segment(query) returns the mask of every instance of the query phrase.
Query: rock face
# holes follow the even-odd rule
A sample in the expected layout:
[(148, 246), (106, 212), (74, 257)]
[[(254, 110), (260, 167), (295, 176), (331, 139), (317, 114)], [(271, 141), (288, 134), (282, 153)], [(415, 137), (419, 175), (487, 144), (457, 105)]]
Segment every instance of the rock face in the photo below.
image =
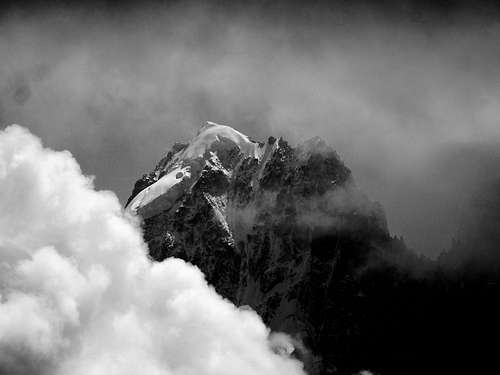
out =
[(293, 148), (283, 139), (270, 138), (264, 143), (257, 143), (230, 127), (208, 123), (189, 144), (177, 144), (158, 164), (154, 170), (137, 181), (126, 208), (143, 216), (144, 235), (152, 258), (159, 261), (171, 256), (183, 258), (199, 267), (219, 293), (239, 306), (248, 305), (259, 313), (271, 329), (288, 333), (297, 339), (296, 353), (305, 363), (310, 374), (350, 373), (364, 369), (352, 357), (352, 345), (356, 345), (359, 334), (358, 320), (354, 317), (364, 296), (357, 279), (363, 267), (375, 259), (379, 250), (391, 241), (381, 206), (367, 199), (355, 186), (351, 173), (334, 151), (317, 137)]

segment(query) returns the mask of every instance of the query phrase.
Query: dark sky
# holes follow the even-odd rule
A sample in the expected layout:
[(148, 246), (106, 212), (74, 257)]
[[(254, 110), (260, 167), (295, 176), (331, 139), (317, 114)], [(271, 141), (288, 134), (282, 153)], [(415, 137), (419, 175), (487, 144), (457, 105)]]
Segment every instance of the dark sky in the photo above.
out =
[(63, 1), (53, 4), (39, 1), (30, 6), (4, 5), (0, 18), (0, 125), (18, 123), (32, 129), (50, 148), (71, 150), (85, 173), (94, 175), (97, 188), (114, 190), (124, 203), (138, 177), (152, 168), (162, 153), (176, 141), (188, 140), (205, 120), (229, 124), (258, 140), (272, 135), (285, 136), (292, 144), (317, 134), (329, 142), (351, 168), (361, 189), (384, 205), (392, 232), (403, 235), (411, 247), (431, 256), (446, 248), (470, 197), (485, 184), (500, 178), (500, 22), (498, 8), (486, 2), (428, 1), (384, 1), (375, 6), (368, 2), (261, 2), (249, 4), (230, 2), (142, 2), (140, 6), (127, 2), (93, 2), (82, 5)]

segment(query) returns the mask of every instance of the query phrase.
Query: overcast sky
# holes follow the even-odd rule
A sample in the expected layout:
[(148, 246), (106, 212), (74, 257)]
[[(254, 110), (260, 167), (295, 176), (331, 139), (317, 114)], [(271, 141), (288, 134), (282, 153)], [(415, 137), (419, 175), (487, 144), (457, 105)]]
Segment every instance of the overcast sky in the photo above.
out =
[(35, 7), (25, 10), (13, 7), (3, 9), (0, 22), (0, 125), (19, 123), (34, 131), (50, 148), (71, 150), (86, 174), (93, 174), (98, 188), (114, 190), (125, 203), (136, 179), (153, 168), (158, 158), (176, 141), (187, 141), (206, 120), (229, 124), (256, 139), (266, 139), (269, 135), (284, 136), (293, 144), (318, 134), (330, 143), (352, 170), (358, 185), (372, 198), (384, 204), (392, 233), (404, 236), (411, 248), (432, 256), (447, 246), (470, 196), (483, 185), (500, 177), (500, 25), (497, 8), (488, 5), (474, 6), (448, 1), (444, 7), (422, 6), (420, 1), (385, 2), (384, 8), (341, 1), (329, 6), (319, 3), (291, 6), (279, 1), (250, 7), (220, 3), (216, 6), (174, 2), (166, 7), (149, 2), (141, 7), (108, 5)]

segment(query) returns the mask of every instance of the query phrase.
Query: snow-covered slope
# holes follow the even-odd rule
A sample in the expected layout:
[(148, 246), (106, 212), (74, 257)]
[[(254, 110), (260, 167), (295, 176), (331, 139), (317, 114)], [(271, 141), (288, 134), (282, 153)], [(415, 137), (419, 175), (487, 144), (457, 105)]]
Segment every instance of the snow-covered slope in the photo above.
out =
[[(151, 203), (156, 201), (159, 198), (166, 195), (170, 200), (168, 201), (174, 200), (184, 193), (183, 184), (181, 188), (173, 189), (173, 188), (179, 185), (182, 181), (191, 179), (190, 166), (185, 167), (177, 166), (164, 175), (157, 181), (143, 190), (132, 200), (128, 206), (130, 210), (134, 211), (134, 212), (140, 209), (146, 209)], [(164, 206), (164, 210), (169, 207)]]
[[(252, 141), (245, 135), (229, 126), (209, 122), (199, 130), (197, 135), (192, 139), (186, 147), (173, 154), (167, 163), (155, 169), (153, 178), (154, 182), (139, 192), (135, 196), (127, 205), (128, 210), (138, 213), (143, 217), (150, 217), (162, 211), (169, 209), (176, 200), (187, 192), (196, 182), (199, 178), (203, 168), (208, 161), (226, 157), (228, 153), (233, 153), (233, 159), (237, 157), (241, 159), (250, 158), (259, 159), (264, 153), (264, 145)], [(228, 172), (222, 167), (223, 172)]]
[(198, 158), (202, 158), (207, 151), (212, 151), (217, 152), (219, 149), (227, 147), (237, 146), (244, 157), (249, 157), (258, 158), (261, 154), (261, 148), (258, 143), (252, 141), (245, 135), (231, 127), (225, 125), (217, 124), (213, 122), (208, 122), (205, 126), (200, 129), (197, 135), (189, 144), (187, 148), (180, 153), (179, 158), (181, 160), (185, 160)]

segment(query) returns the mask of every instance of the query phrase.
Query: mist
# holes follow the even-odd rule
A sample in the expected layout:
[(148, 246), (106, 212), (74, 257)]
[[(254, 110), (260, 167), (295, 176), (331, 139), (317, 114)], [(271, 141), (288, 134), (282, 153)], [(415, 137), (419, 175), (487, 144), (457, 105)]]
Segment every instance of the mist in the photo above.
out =
[(412, 1), (380, 9), (366, 4), (295, 5), (285, 9), (283, 3), (253, 6), (207, 5), (175, 2), (165, 6), (154, 3), (147, 7), (54, 7), (25, 11), (11, 7), (0, 20), (0, 125), (19, 123), (27, 126), (51, 148), (71, 150), (87, 174), (95, 175), (96, 187), (115, 191), (123, 205), (131, 192), (135, 179), (150, 170), (175, 141), (187, 141), (206, 120), (228, 124), (260, 141), (271, 135), (284, 137), (292, 144), (318, 135), (334, 148), (352, 171), (359, 188), (385, 208), (391, 233), (403, 235), (411, 248), (433, 257), (449, 245), (468, 197), (479, 187), (500, 177), (500, 74), (500, 28), (494, 8), (415, 9)]

